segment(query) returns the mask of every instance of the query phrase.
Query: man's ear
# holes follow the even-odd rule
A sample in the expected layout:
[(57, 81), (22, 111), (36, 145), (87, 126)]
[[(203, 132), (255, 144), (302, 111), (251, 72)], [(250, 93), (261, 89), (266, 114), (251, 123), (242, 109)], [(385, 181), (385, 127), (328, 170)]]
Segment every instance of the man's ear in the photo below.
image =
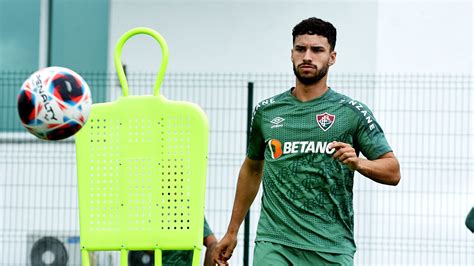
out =
[(334, 51), (332, 51), (330, 55), (329, 64), (330, 66), (336, 63), (336, 59), (337, 53)]

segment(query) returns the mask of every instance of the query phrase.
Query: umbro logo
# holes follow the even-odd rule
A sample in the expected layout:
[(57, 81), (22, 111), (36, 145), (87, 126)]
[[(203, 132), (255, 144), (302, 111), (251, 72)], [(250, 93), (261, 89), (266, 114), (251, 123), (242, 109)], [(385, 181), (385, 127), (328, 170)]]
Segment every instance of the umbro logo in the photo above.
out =
[(282, 122), (286, 120), (285, 119), (281, 117), (276, 117), (270, 121), (273, 125), (270, 127), (273, 128), (282, 127), (283, 126)]

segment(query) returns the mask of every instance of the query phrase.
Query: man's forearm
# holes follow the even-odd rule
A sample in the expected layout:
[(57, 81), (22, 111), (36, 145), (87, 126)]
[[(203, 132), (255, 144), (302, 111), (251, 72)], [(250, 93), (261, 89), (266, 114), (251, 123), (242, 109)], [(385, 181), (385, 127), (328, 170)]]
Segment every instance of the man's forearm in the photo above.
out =
[(363, 175), (379, 183), (390, 185), (397, 185), (400, 179), (400, 170), (398, 160), (394, 157), (382, 157), (378, 159), (374, 160), (359, 159), (361, 160), (358, 165), (357, 171)]
[(256, 196), (260, 187), (263, 163), (262, 161), (261, 163), (249, 162), (247, 158), (240, 171), (237, 186), (231, 219), (228, 229), (228, 233), (237, 234), (240, 226)]
[(217, 243), (217, 240), (213, 233), (210, 235), (204, 238), (204, 244), (206, 247), (206, 251), (203, 264), (204, 266), (208, 266), (215, 265), (215, 263), (213, 263), (212, 256), (212, 252), (214, 248)]

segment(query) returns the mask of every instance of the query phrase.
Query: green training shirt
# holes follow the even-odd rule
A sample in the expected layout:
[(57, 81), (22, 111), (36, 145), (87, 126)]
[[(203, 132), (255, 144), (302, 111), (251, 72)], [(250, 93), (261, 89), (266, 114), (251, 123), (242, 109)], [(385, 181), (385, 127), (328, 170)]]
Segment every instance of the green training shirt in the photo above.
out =
[(254, 160), (265, 160), (262, 180), (263, 190), (261, 213), (258, 226), (256, 241), (267, 241), (302, 249), (343, 254), (354, 254), (356, 247), (353, 235), (354, 231), (353, 208), (353, 181), (354, 173), (347, 166), (332, 158), (334, 151), (327, 145), (333, 141), (349, 143), (355, 148), (357, 153), (361, 152), (367, 159), (375, 159), (388, 152), (392, 151), (372, 113), (365, 105), (329, 88), (325, 94), (318, 98), (303, 103), (292, 95), (290, 90), (261, 102), (255, 107), (247, 156)]

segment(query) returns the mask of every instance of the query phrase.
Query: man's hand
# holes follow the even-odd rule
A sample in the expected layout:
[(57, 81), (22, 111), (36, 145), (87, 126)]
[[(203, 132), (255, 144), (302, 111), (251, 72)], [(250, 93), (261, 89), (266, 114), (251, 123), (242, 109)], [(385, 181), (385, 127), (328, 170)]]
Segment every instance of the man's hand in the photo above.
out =
[(361, 174), (381, 184), (394, 185), (394, 186), (398, 184), (400, 180), (400, 166), (398, 161), (392, 151), (388, 152), (380, 156), (376, 159), (370, 160), (359, 158), (356, 153), (354, 148), (350, 144), (334, 141), (329, 144), (331, 149), (334, 148), (335, 152), (332, 157), (340, 161), (354, 171), (357, 171)]
[(215, 264), (212, 257), (213, 251), (215, 247), (217, 244), (217, 240), (213, 233), (212, 234), (205, 237), (204, 236), (203, 243), (206, 247), (206, 249), (203, 266), (210, 266), (215, 265)]
[(235, 248), (237, 244), (237, 236), (236, 234), (232, 234), (226, 233), (224, 237), (218, 242), (213, 251), (212, 258), (213, 256), (213, 261), (219, 265), (228, 265), (227, 261), (231, 258), (233, 251)]
[(354, 148), (349, 144), (341, 142), (337, 142), (335, 141), (330, 143), (330, 148), (334, 148), (335, 152), (332, 157), (340, 161), (348, 166), (352, 171), (358, 170), (358, 166), (360, 159), (357, 155)]

